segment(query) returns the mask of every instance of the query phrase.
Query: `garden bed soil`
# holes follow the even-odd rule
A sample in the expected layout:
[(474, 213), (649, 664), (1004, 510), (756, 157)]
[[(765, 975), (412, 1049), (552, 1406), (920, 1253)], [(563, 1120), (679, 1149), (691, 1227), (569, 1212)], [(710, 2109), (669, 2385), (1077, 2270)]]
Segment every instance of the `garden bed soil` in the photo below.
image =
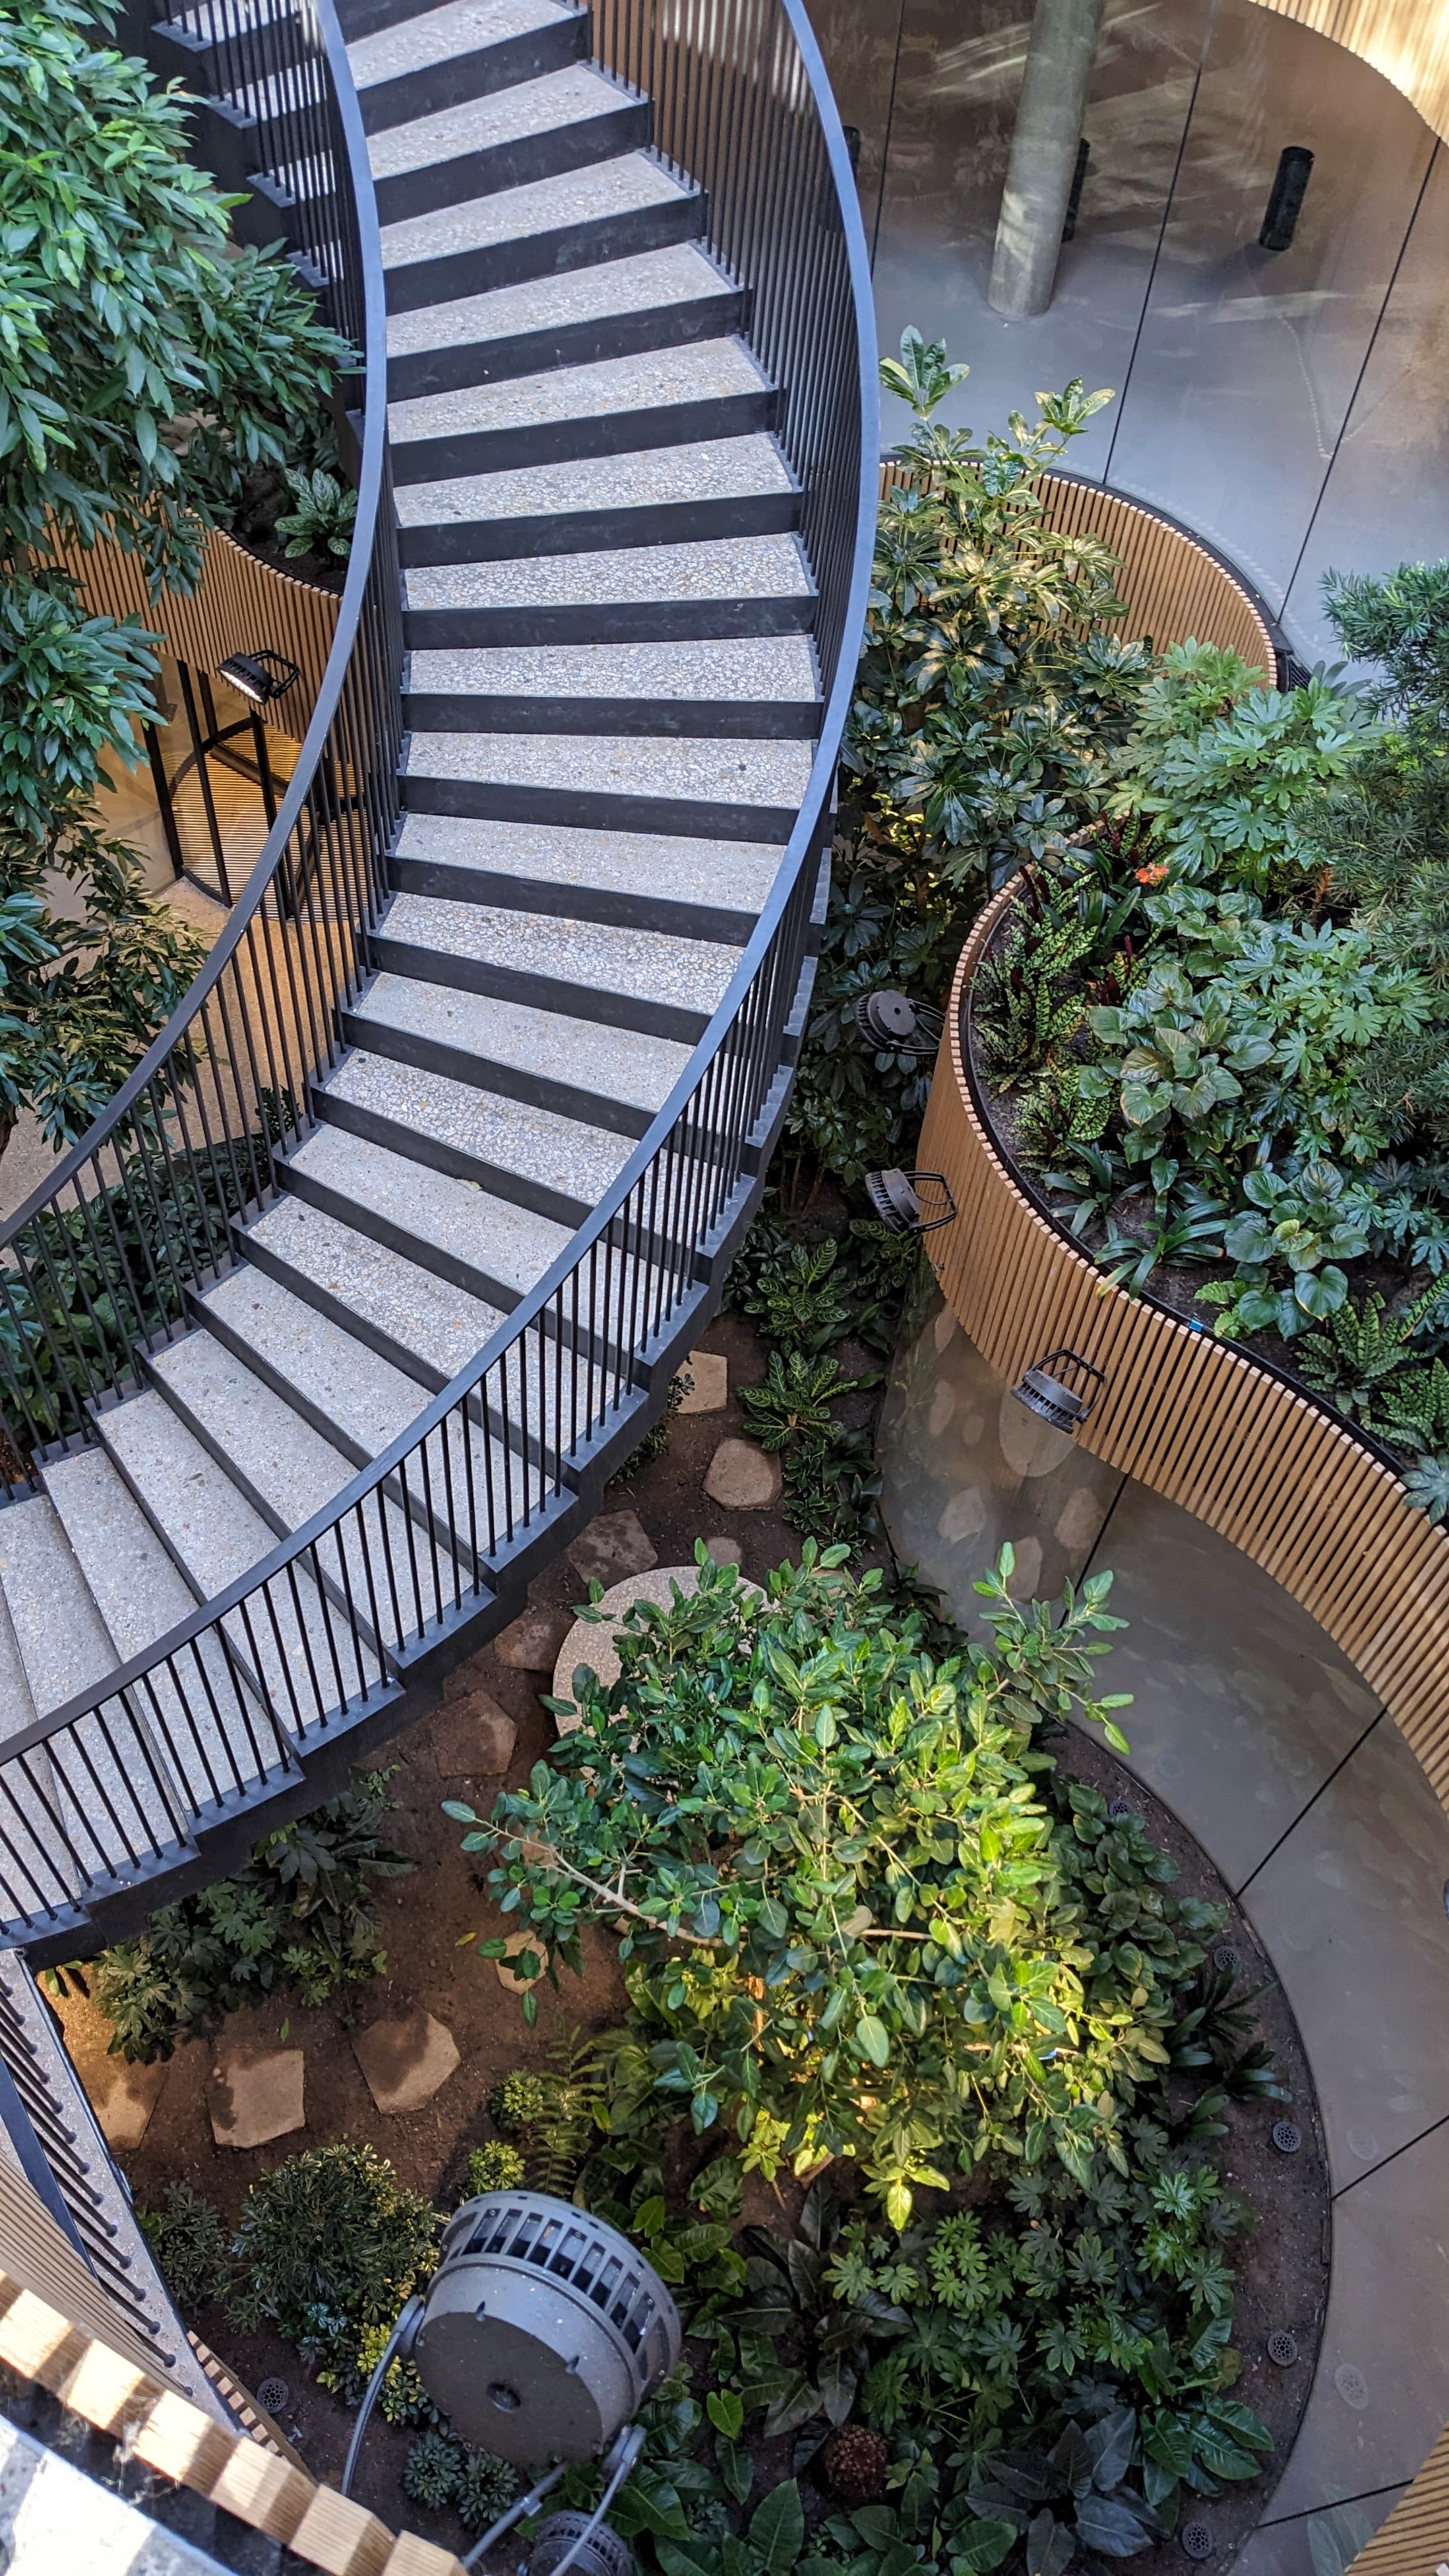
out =
[[(216, 2042), (305, 2051), (305, 2127), (262, 2148), (237, 2151), (214, 2144), (209, 2113), (212, 2036), (184, 2041), (167, 2065), (144, 2139), (120, 2157), (139, 2206), (155, 2205), (169, 2181), (183, 2180), (207, 2194), (234, 2224), (249, 2183), (299, 2149), (342, 2137), (372, 2140), (410, 2184), (447, 2209), (465, 2195), (467, 2154), (494, 2134), (485, 2104), (493, 2084), (511, 2068), (538, 2066), (561, 2034), (602, 2030), (619, 2019), (624, 1993), (611, 1945), (600, 1935), (587, 1944), (587, 1975), (540, 1987), (537, 2027), (525, 2026), (519, 1997), (464, 1943), (506, 1928), (459, 1848), (461, 1829), (440, 1811), (443, 1797), (470, 1798), (484, 1813), (499, 1782), (446, 1776), (437, 1766), (431, 1716), (394, 1740), (380, 1758), (396, 1763), (387, 1836), (418, 1863), (414, 1876), (379, 1888), (388, 1970), (344, 2000), (311, 2011), (282, 1996), (227, 2017)], [(1221, 2565), (1257, 2520), (1286, 2455), (1311, 2382), (1326, 2293), (1328, 2229), (1326, 2165), (1306, 2060), (1290, 2013), (1247, 1923), (1186, 1829), (1096, 1742), (1071, 1729), (1058, 1754), (1073, 1775), (1133, 1804), (1154, 1838), (1179, 1862), (1181, 1890), (1229, 1906), (1226, 1932), (1250, 1984), (1268, 1981), (1258, 2014), (1304, 2140), (1300, 2154), (1283, 2157), (1268, 2138), (1285, 2105), (1232, 2106), (1220, 2167), (1258, 2208), (1258, 2226), (1238, 2244), (1235, 2341), (1245, 2356), (1240, 2392), (1273, 2430), (1278, 2447), (1265, 2479), (1205, 2506)], [(720, 1439), (749, 1434), (738, 1390), (763, 1378), (768, 1347), (742, 1317), (722, 1315), (699, 1344), (728, 1358), (731, 1394), (724, 1412), (675, 1417), (665, 1453), (609, 1488), (602, 1508), (636, 1510), (663, 1566), (691, 1563), (697, 1537), (730, 1539), (750, 1580), (799, 1553), (799, 1541), (778, 1510), (728, 1512), (702, 1494), (703, 1478)], [(292, 2392), (280, 2419), (316, 2476), (339, 2479), (353, 2413), (312, 2381), (294, 2348), (269, 2331), (240, 2332), (220, 2308), (203, 2308), (187, 2320), (251, 2389), (277, 2375)], [(461, 2063), (419, 2110), (390, 2116), (377, 2112), (351, 2045), (355, 2030), (423, 2009), (452, 2031)], [(520, 1786), (554, 1738), (553, 1720), (538, 1701), (552, 1673), (509, 1670), (490, 1643), (450, 1678), (449, 1698), (483, 1688), (517, 1721), (518, 1737), (507, 1780)], [(405, 2498), (400, 2480), (413, 2435), (377, 2418), (369, 2435), (355, 2493), (392, 2528), (411, 2527), (455, 2549), (464, 2544), (453, 2514), (433, 2515)], [(59, 2006), (73, 2057), (92, 2088), (106, 2081), (108, 2028), (93, 2005), (74, 1997)], [(750, 2178), (744, 2216), (789, 2232), (804, 2191), (786, 2179), (776, 2191)], [(587, 1588), (563, 1559), (534, 1580), (529, 1603), (554, 1609), (576, 1606)], [(790, 2473), (793, 2438), (757, 2444), (755, 2500)], [(1299, 2362), (1283, 2372), (1266, 2360), (1266, 2336), (1283, 2325), (1297, 2336)], [(860, 1343), (836, 1346), (845, 1373), (865, 1375), (880, 1366)], [(1180, 2562), (1176, 2541), (1131, 2562), (1150, 2576)], [(879, 1390), (844, 1400), (845, 1421), (870, 1420)], [(812, 2520), (832, 2507), (807, 2477), (804, 2490)], [(881, 1548), (859, 1552), (856, 1566), (888, 1562)]]

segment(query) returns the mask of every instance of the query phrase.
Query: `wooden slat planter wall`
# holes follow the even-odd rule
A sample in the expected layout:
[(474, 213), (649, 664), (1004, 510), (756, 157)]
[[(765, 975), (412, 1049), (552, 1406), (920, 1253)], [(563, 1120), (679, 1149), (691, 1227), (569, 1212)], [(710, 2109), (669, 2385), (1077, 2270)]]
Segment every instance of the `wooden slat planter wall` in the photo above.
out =
[[(1190, 640), (1207, 641), (1237, 652), (1271, 681), (1277, 666), (1270, 633), (1250, 596), (1223, 564), (1187, 535), (1143, 506), (1098, 486), (1048, 474), (1038, 481), (1050, 525), (1065, 532), (1091, 535), (1108, 545), (1119, 558), (1118, 592), (1128, 603), (1127, 613), (1110, 631), (1127, 642), (1149, 637), (1161, 648)], [(908, 479), (908, 471), (886, 458), (881, 467), (881, 496)]]
[(1259, 5), (1327, 37), (1360, 57), (1401, 91), (1440, 138), (1449, 140), (1449, 9), (1443, 0), (1257, 0)]
[(267, 723), (298, 741), (305, 736), (338, 620), (339, 596), (295, 578), (253, 556), (222, 531), (208, 533), (202, 579), (190, 597), (163, 591), (154, 603), (149, 599), (140, 560), (109, 541), (90, 549), (58, 548), (55, 554), (76, 579), (91, 614), (139, 617), (151, 631), (162, 633), (173, 655), (197, 669), (213, 672), (229, 654), (266, 648), (284, 655), (299, 665), (299, 683), (267, 711)]

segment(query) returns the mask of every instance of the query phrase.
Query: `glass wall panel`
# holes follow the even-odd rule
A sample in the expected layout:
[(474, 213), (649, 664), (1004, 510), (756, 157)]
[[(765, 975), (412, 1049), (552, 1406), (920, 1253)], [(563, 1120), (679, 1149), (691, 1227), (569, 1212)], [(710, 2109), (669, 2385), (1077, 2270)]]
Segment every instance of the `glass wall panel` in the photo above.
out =
[[(1398, 91), (1342, 48), (1244, 0), (1220, 0), (1140, 341), (1107, 467), (1112, 485), (1164, 507), (1225, 548), (1276, 607), (1283, 597), (1353, 395), (1434, 148), (1430, 131)], [(1260, 249), (1258, 239), (1280, 151), (1305, 144), (1316, 156), (1295, 240), (1279, 253)]]
[(1333, 639), (1322, 616), (1319, 583), (1324, 570), (1385, 572), (1403, 560), (1437, 560), (1449, 555), (1449, 419), (1444, 392), (1449, 379), (1449, 149), (1439, 146), (1401, 266), (1288, 595), (1284, 619), (1300, 653), (1310, 662), (1333, 653)]

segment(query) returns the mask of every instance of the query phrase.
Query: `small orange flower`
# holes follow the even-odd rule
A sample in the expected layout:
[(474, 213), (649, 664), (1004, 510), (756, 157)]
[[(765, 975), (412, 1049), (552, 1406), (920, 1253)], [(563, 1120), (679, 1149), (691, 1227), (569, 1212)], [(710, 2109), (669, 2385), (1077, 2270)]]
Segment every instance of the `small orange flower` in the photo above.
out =
[(1169, 873), (1166, 862), (1147, 865), (1134, 871), (1136, 881), (1141, 885), (1148, 886), (1160, 883)]

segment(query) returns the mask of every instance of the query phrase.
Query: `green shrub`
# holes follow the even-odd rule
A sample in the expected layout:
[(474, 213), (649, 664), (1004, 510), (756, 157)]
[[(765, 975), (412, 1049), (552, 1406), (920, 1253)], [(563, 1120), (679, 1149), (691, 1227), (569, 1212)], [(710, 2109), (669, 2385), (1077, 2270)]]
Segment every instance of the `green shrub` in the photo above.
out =
[[(567, 2198), (605, 2117), (602, 2067), (597, 2045), (575, 2031), (555, 2039), (545, 2066), (537, 2071), (514, 2070), (493, 2087), (489, 2100), (491, 2114), (513, 2148), (530, 2188)], [(477, 2151), (481, 2157), (510, 2151), (508, 2147)]]
[(466, 2455), (462, 2444), (439, 2431), (428, 2431), (411, 2445), (404, 2468), (402, 2480), (404, 2491), (412, 2501), (430, 2510), (441, 2510), (454, 2500), (458, 2492), (464, 2469)]
[(346, 559), (350, 551), (356, 518), (357, 494), (336, 476), (320, 468), (307, 472), (287, 467), (283, 476), (295, 508), (276, 522), (277, 534), (287, 538), (286, 555), (293, 558), (315, 555)]
[(465, 2197), (472, 2197), (495, 2191), (517, 2189), (524, 2184), (527, 2172), (526, 2160), (519, 2147), (501, 2138), (471, 2151), (467, 2162), (467, 2187)]
[(519, 2491), (519, 2476), (511, 2465), (483, 2450), (467, 2454), (456, 2492), (457, 2509), (469, 2534), (484, 2531), (503, 2513)]
[(143, 2063), (170, 2056), (179, 2037), (266, 1993), (291, 1990), (306, 2005), (320, 2004), (340, 1987), (382, 1973), (386, 1966), (373, 1883), (410, 1872), (416, 1864), (382, 1844), (379, 1831), (387, 1810), (386, 1771), (358, 1775), (355, 1784), (314, 1814), (276, 1829), (255, 1845), (250, 1862), (239, 1875), (158, 1911), (138, 1938), (101, 1953), (90, 1974), (95, 2001), (115, 2026), (111, 2051)]
[(342, 2141), (298, 2153), (249, 2187), (232, 2247), (238, 2275), (227, 2300), (235, 2320), (246, 2329), (268, 2323), (297, 2348), (323, 2384), (354, 2403), (367, 2383), (360, 2352), (367, 2329), (391, 2326), (405, 2300), (433, 2270), (439, 2217), (425, 2198), (401, 2184), (391, 2164), (370, 2145)]
[(172, 2180), (164, 2188), (159, 2209), (137, 2209), (137, 2219), (177, 2305), (186, 2311), (224, 2297), (231, 2269), (229, 2241), (221, 2214), (206, 2196), (187, 2183)]
[(1108, 1578), (1093, 1578), (1059, 1613), (1010, 1601), (1011, 1551), (981, 1586), (995, 1640), (936, 1662), (914, 1609), (898, 1619), (875, 1574), (857, 1583), (808, 1546), (801, 1566), (777, 1569), (760, 1603), (699, 1549), (699, 1592), (669, 1609), (637, 1604), (622, 1629), (620, 1682), (585, 1698), (582, 1727), (559, 1742), (524, 1791), (503, 1793), (488, 1826), (453, 1801), (446, 1811), (471, 1827), (463, 1848), (495, 1853), (489, 1884), (550, 1960), (581, 1969), (583, 1925), (625, 1918), (620, 1952), (637, 2026), (649, 2035), (655, 2084), (707, 2133), (718, 2121), (740, 2138), (749, 2167), (805, 2171), (830, 2154), (856, 2157), (897, 2227), (909, 2217), (915, 2185), (942, 2186), (995, 2150), (1058, 2163), (1083, 2183), (1099, 2158), (1123, 2171), (1122, 2122), (1169, 2061), (1169, 2038), (1217, 1917), (1212, 1908), (1165, 1894), (1174, 1866), (1134, 1825), (1107, 1830), (1095, 1794), (1060, 1782), (1036, 1735), (1072, 1710), (1120, 1745), (1110, 1699), (1093, 1696), (1094, 1660), (1106, 1651)]

